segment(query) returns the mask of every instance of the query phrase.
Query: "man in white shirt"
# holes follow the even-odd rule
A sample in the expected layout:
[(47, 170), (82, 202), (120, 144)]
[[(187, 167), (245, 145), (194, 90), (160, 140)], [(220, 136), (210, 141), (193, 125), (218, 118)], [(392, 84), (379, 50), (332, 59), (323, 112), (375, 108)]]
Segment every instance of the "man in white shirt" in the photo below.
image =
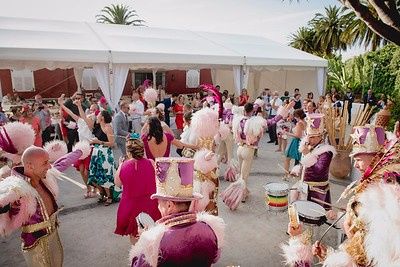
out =
[[(281, 99), (279, 97), (279, 93), (276, 91), (274, 91), (272, 98), (270, 101), (270, 107), (271, 105), (269, 116), (270, 119), (275, 117), (277, 114), (278, 109), (282, 104), (283, 103)], [(269, 131), (270, 141), (267, 143), (274, 143), (278, 146), (278, 142), (276, 130), (276, 124), (274, 124), (270, 126), (268, 130)]]
[(144, 105), (140, 98), (139, 94), (137, 90), (132, 91), (132, 102), (130, 105), (130, 111), (132, 123), (132, 132), (139, 133), (140, 135), (142, 126), (141, 124), (144, 111)]

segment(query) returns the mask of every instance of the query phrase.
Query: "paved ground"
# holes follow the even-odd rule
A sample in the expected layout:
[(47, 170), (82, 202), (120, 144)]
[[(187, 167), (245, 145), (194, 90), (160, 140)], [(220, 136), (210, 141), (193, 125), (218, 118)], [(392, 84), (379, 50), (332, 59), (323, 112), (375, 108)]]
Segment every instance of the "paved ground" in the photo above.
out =
[[(220, 202), (220, 215), (227, 222), (226, 235), (226, 243), (220, 261), (214, 266), (283, 266), (281, 252), (279, 248), (280, 244), (288, 239), (286, 233), (287, 221), (287, 213), (275, 213), (267, 211), (265, 203), (263, 185), (272, 181), (280, 181), (283, 173), (278, 164), (283, 164), (282, 155), (275, 152), (276, 146), (266, 143), (269, 137), (264, 137), (262, 141), (259, 156), (254, 162), (250, 179), (249, 186), (251, 193), (249, 200), (234, 212), (230, 211)], [(83, 190), (71, 183), (66, 181), (60, 181), (61, 198), (58, 202), (66, 207), (61, 216), (61, 224), (60, 231), (65, 255), (64, 266), (128, 266), (128, 252), (130, 247), (128, 238), (121, 237), (113, 234), (115, 223), (117, 204), (106, 207), (97, 204), (95, 200), (83, 200)], [(0, 266), (25, 266), (20, 250), (19, 233), (15, 233), (11, 236), (0, 240)], [(332, 194), (334, 201), (344, 188), (345, 182), (332, 180)], [(79, 175), (72, 167), (66, 174), (75, 180), (81, 182)], [(336, 232), (332, 231), (325, 240), (330, 244), (334, 245)], [(229, 182), (221, 181), (221, 187), (225, 189)], [(327, 226), (322, 226), (322, 231)]]

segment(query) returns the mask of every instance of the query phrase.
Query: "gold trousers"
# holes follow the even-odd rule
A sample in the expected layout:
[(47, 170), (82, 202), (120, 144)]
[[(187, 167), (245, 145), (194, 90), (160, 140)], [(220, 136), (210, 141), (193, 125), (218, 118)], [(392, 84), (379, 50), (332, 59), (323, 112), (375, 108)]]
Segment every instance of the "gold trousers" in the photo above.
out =
[(34, 247), (28, 249), (22, 250), (22, 252), (28, 267), (61, 267), (63, 264), (63, 250), (57, 228), (50, 234), (46, 236), (39, 239)]
[(28, 267), (61, 267), (63, 264), (63, 249), (58, 232), (57, 212), (52, 214), (49, 219), (43, 222), (36, 224), (22, 227), (22, 232), (28, 233), (32, 233), (42, 229), (46, 229), (51, 233), (38, 239), (32, 247), (28, 248), (22, 248), (22, 252)]

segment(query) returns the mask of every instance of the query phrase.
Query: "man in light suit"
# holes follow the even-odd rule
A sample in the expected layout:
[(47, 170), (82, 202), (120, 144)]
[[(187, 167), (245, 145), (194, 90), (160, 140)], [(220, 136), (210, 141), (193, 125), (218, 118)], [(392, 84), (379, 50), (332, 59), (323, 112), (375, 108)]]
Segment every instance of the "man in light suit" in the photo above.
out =
[(121, 100), (120, 105), (120, 111), (115, 115), (114, 120), (114, 131), (116, 143), (118, 147), (121, 151), (124, 157), (125, 155), (126, 157), (126, 146), (125, 148), (126, 137), (129, 133), (129, 122), (128, 118), (129, 106), (127, 102)]

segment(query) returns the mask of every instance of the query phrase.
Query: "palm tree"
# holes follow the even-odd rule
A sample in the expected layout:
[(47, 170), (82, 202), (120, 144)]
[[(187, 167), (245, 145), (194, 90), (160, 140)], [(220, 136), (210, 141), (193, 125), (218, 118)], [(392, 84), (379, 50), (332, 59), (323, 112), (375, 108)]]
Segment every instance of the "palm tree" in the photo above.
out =
[(97, 21), (98, 22), (100, 23), (113, 24), (130, 25), (135, 26), (144, 26), (144, 20), (138, 19), (133, 19), (138, 16), (135, 10), (131, 10), (129, 6), (121, 4), (116, 4), (118, 5), (111, 4), (111, 6), (105, 6), (101, 11), (102, 14), (96, 15)]
[(302, 27), (298, 29), (296, 33), (292, 34), (291, 33), (289, 45), (297, 49), (310, 53), (314, 54), (318, 53), (317, 49), (315, 49), (314, 40), (315, 32), (313, 29), (306, 27)]
[(347, 44), (343, 41), (341, 37), (346, 27), (346, 22), (342, 16), (345, 9), (335, 6), (329, 6), (325, 8), (326, 14), (317, 13), (314, 18), (310, 22), (310, 26), (315, 30), (315, 34), (314, 41), (324, 54), (329, 56), (333, 54), (336, 50), (346, 50)]
[[(383, 38), (400, 46), (400, 0), (384, 0), (386, 1), (378, 0), (338, 0), (344, 7), (348, 8), (360, 19), (367, 25), (367, 27)], [(289, 2), (293, 2), (295, 0), (289, 0)], [(300, 0), (296, 1), (300, 3)]]
[[(349, 12), (342, 17), (346, 22), (346, 28), (343, 33), (342, 40), (347, 43), (351, 45), (355, 45), (356, 44), (360, 45), (364, 45), (365, 49), (369, 48), (374, 51), (378, 48), (388, 43), (388, 41), (376, 33), (366, 25), (364, 21), (357, 17), (354, 12)], [(373, 14), (374, 10), (371, 11)]]

